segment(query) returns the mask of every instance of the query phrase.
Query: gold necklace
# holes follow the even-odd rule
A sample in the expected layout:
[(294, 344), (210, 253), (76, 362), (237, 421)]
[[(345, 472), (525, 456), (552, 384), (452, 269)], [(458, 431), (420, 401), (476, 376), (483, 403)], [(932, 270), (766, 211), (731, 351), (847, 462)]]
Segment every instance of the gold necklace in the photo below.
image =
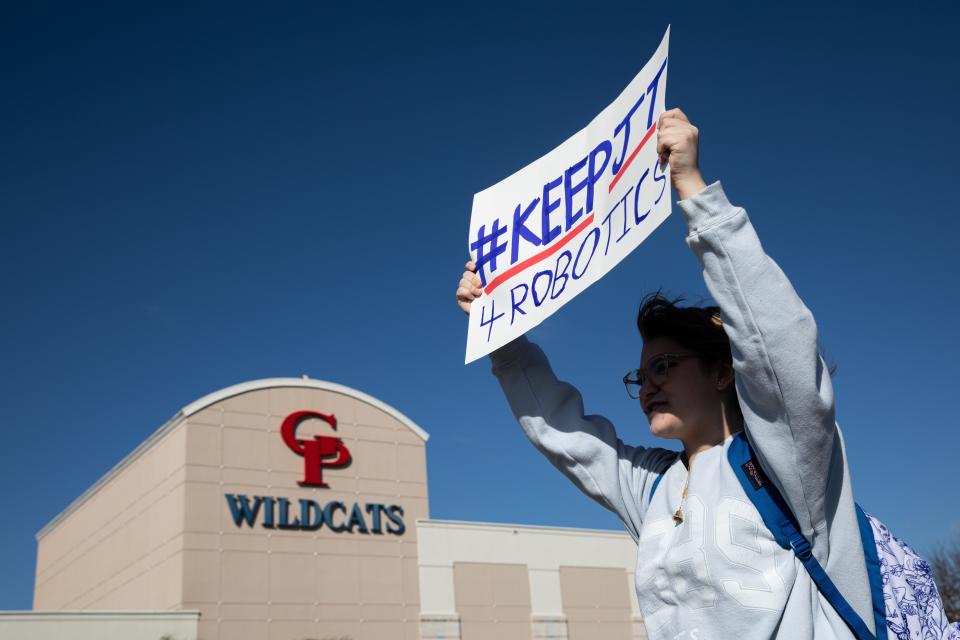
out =
[(673, 515), (673, 519), (676, 525), (680, 525), (684, 520), (683, 506), (688, 494), (689, 482), (692, 469), (692, 460), (688, 469), (688, 475), (685, 481), (681, 494), (680, 502), (677, 509)]

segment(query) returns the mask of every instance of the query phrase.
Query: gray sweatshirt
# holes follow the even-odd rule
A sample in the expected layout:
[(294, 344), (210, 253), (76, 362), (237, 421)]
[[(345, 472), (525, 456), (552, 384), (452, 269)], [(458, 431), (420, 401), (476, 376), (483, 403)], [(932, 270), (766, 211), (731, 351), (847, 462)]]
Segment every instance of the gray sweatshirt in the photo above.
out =
[[(492, 353), (493, 370), (527, 437), (551, 462), (589, 496), (618, 515), (638, 545), (636, 589), (647, 632), (652, 639), (689, 640), (852, 638), (852, 633), (817, 588), (794, 553), (779, 546), (744, 491), (726, 458), (731, 439), (697, 455), (692, 466), (682, 524), (672, 520), (689, 472), (674, 450), (626, 446), (605, 417), (585, 414), (580, 394), (571, 385), (558, 381), (541, 349), (523, 337)], [(870, 629), (874, 630), (871, 596), (842, 438), (834, 419), (834, 402), (830, 376), (818, 352), (816, 323), (778, 266), (765, 253), (744, 209), (731, 205), (718, 182), (678, 205), (689, 227), (687, 242), (701, 264), (708, 289), (721, 309), (724, 326), (731, 343), (737, 390), (748, 437), (764, 470), (786, 499), (817, 559)], [(648, 503), (651, 485), (660, 473), (664, 478)]]

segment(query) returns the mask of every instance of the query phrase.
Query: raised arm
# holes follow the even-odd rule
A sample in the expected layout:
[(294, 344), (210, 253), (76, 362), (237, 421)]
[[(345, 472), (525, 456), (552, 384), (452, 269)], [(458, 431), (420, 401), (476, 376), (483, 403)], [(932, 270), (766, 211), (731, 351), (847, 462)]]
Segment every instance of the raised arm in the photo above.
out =
[[(554, 374), (542, 350), (522, 336), (490, 355), (494, 371), (513, 412), (527, 437), (544, 456), (586, 494), (618, 515), (634, 538), (638, 538), (647, 504), (650, 483), (676, 459), (676, 453), (662, 449), (632, 447), (624, 444), (618, 437), (612, 424), (603, 416), (585, 415), (581, 395), (572, 385), (559, 381)], [(479, 282), (473, 281), (472, 264), (468, 264), (457, 293), (458, 304), (468, 314), (472, 300), (479, 295)]]
[(705, 188), (697, 166), (697, 131), (678, 109), (663, 113), (658, 151), (671, 165), (673, 183), (681, 199), (680, 208), (688, 224), (687, 242), (700, 262), (707, 287), (721, 309), (723, 324), (731, 343), (737, 390), (748, 435), (766, 470), (773, 475), (807, 535), (817, 534), (829, 517), (826, 497), (829, 483), (844, 471), (842, 451), (834, 416), (834, 400), (829, 374), (819, 354), (816, 323), (780, 268), (764, 251), (744, 209), (731, 205), (718, 182)]

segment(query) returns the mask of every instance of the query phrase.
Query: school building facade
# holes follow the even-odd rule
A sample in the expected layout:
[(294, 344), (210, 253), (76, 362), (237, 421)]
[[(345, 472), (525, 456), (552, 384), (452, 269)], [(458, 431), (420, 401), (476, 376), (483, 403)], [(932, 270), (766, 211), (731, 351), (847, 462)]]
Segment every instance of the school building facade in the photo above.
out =
[(430, 520), (426, 459), (427, 432), (400, 412), (367, 394), (341, 385), (304, 378), (276, 378), (237, 384), (188, 404), (39, 532), (33, 612), (0, 613), (0, 637), (71, 637), (228, 640), (267, 639), (298, 640), (487, 640), (638, 640), (646, 637), (633, 588), (635, 545), (625, 532)]

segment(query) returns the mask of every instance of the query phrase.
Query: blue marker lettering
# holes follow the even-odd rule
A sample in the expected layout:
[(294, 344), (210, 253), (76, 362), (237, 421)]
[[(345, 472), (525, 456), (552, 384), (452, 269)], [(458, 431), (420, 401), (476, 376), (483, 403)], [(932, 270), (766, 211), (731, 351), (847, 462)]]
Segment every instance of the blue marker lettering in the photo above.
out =
[(562, 177), (558, 177), (544, 185), (543, 190), (542, 210), (541, 219), (542, 224), (541, 237), (543, 245), (547, 245), (561, 233), (561, 227), (557, 225), (551, 228), (550, 225), (550, 214), (560, 206), (560, 199), (550, 201), (550, 191), (559, 186), (562, 182)]
[[(593, 212), (594, 189), (597, 182), (602, 174), (610, 159), (612, 152), (612, 145), (609, 141), (605, 140), (595, 147), (591, 152), (589, 156), (589, 170), (587, 196), (587, 212)], [(597, 155), (602, 151), (604, 154), (603, 161), (599, 169), (597, 169), (596, 162)]]
[[(666, 188), (667, 183), (666, 176), (663, 172), (663, 169), (660, 165), (658, 160), (654, 167), (654, 181), (662, 183), (660, 193), (655, 200), (653, 204), (658, 204), (662, 197)], [(658, 171), (660, 175), (658, 177)]]
[(526, 221), (540, 201), (540, 198), (536, 198), (521, 212), (521, 207), (518, 203), (514, 213), (511, 240), (511, 265), (517, 262), (519, 251), (519, 239), (521, 236), (536, 247), (542, 244), (541, 238), (524, 225)]
[(586, 177), (575, 184), (572, 183), (572, 176), (586, 166), (587, 158), (585, 157), (567, 169), (564, 173), (564, 195), (566, 206), (566, 231), (570, 230), (578, 219), (582, 216), (584, 211), (580, 207), (574, 214), (573, 209), (573, 198), (587, 183)]
[(649, 173), (649, 169), (646, 169), (637, 183), (634, 195), (634, 218), (635, 224), (638, 224), (646, 218), (650, 212), (649, 208), (643, 215), (639, 215), (639, 199), (641, 187), (645, 178), (646, 178)]
[(496, 314), (495, 309), (495, 300), (491, 298), (490, 301), (491, 317), (488, 321), (486, 318), (486, 305), (481, 306), (481, 315), (480, 328), (488, 327), (488, 333), (487, 340), (489, 342), (494, 322), (505, 315), (504, 313)]
[[(599, 241), (600, 229), (594, 226), (583, 240), (581, 244), (574, 262), (572, 270), (572, 276), (575, 281), (584, 275), (596, 251)], [(583, 249), (589, 237), (593, 237), (593, 244), (590, 255), (583, 267), (579, 275), (577, 273), (577, 265), (579, 264)]]
[(649, 104), (647, 127), (648, 130), (653, 124), (653, 117), (660, 78), (667, 65), (667, 59), (665, 58), (664, 62), (651, 82), (647, 89), (647, 94), (651, 94), (651, 98)]
[(619, 172), (627, 157), (628, 153), (628, 148), (630, 137), (630, 120), (637, 109), (644, 100), (646, 94), (643, 94), (630, 110), (622, 121), (615, 127), (614, 139), (621, 130), (624, 130), (624, 135), (622, 148), (622, 152), (619, 159), (615, 159), (611, 168), (611, 172), (614, 176)]
[[(488, 236), (485, 232), (485, 225), (481, 225), (478, 230), (477, 240), (471, 243), (470, 248), (477, 251), (476, 260), (475, 260), (477, 272), (480, 277), (482, 285), (486, 287), (486, 270), (488, 263), (490, 272), (497, 270), (497, 256), (506, 251), (506, 242), (498, 242), (500, 236), (506, 234), (507, 228), (500, 226), (500, 220), (496, 219)], [(489, 251), (484, 249), (490, 247)]]
[[(511, 290), (511, 319), (510, 321), (511, 327), (514, 322), (517, 311), (522, 315), (526, 315), (526, 312), (519, 307), (523, 304), (528, 294), (529, 288), (526, 284), (520, 284), (515, 286)], [(517, 290), (523, 288), (523, 296), (518, 302), (516, 299), (516, 294)]]
[(606, 224), (607, 236), (605, 245), (604, 256), (608, 255), (612, 232), (612, 217), (615, 211), (617, 211), (623, 204), (624, 210), (624, 233), (615, 242), (619, 242), (626, 233), (626, 200), (633, 188), (632, 186), (608, 213), (606, 217), (602, 220), (602, 224)]
[[(531, 284), (531, 288), (533, 295), (533, 300), (536, 307), (539, 307), (546, 299), (551, 287), (552, 279), (552, 272), (548, 270), (538, 272), (534, 276)], [(537, 287), (537, 283), (541, 276), (547, 276), (547, 284), (541, 296), (538, 296)]]
[[(565, 290), (566, 284), (569, 279), (567, 272), (568, 269), (572, 260), (572, 254), (568, 251), (563, 251), (557, 259), (554, 271), (553, 285), (551, 292), (551, 299), (556, 299)], [(562, 270), (559, 267), (562, 258), (567, 258)], [(563, 282), (563, 286), (560, 287), (559, 292), (556, 288), (562, 277)]]

